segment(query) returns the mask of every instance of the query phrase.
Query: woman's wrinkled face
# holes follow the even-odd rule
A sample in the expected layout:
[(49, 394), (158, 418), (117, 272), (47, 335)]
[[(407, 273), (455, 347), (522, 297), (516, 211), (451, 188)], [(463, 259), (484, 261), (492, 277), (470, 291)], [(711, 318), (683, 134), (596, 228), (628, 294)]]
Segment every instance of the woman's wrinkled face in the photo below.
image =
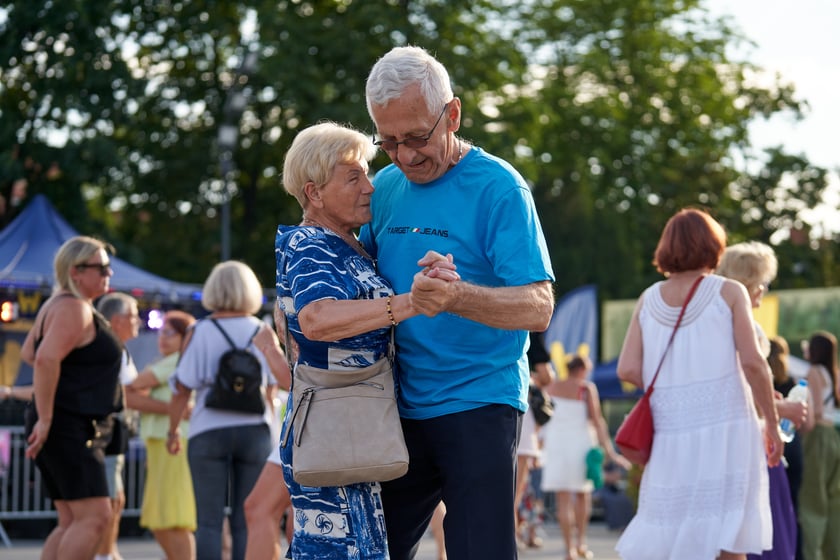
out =
[(310, 198), (310, 209), (307, 214), (327, 226), (347, 232), (369, 222), (372, 218), (370, 207), (372, 194), (374, 189), (368, 177), (368, 165), (366, 161), (362, 160), (349, 163), (340, 163), (336, 165), (330, 178), (327, 183), (320, 187), (315, 187)]
[(768, 292), (770, 288), (770, 282), (763, 282), (759, 284), (749, 288), (749, 292), (751, 300), (752, 307), (757, 308), (761, 306), (762, 299), (766, 292)]

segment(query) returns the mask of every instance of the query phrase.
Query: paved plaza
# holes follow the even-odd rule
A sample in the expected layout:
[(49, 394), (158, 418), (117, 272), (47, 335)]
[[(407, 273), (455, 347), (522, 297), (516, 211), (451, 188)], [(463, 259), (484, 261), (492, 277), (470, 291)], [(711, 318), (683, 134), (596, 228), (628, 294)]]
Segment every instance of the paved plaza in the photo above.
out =
[[(565, 551), (557, 524), (551, 523), (543, 527), (543, 547), (539, 549), (527, 549), (520, 552), (520, 558), (526, 560), (550, 559), (558, 560), (563, 558)], [(596, 522), (591, 525), (589, 533), (589, 546), (597, 560), (619, 560), (613, 548), (620, 533), (607, 529), (603, 523)], [(162, 552), (151, 537), (134, 537), (120, 539), (119, 548), (124, 560), (161, 560)], [(12, 540), (12, 548), (3, 548), (0, 543), (0, 557), (4, 560), (39, 560), (40, 543), (32, 541), (20, 541)], [(437, 560), (435, 545), (431, 536), (427, 535), (423, 540), (416, 560)]]

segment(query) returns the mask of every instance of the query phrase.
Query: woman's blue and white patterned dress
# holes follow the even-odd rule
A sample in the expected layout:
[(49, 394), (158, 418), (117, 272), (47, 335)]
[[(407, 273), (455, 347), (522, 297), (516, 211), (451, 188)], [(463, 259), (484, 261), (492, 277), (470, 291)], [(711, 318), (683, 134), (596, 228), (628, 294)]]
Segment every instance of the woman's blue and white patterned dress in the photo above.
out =
[[(285, 315), (291, 335), (299, 346), (298, 362), (316, 367), (338, 371), (345, 371), (368, 366), (387, 354), (390, 338), (388, 329), (381, 329), (333, 342), (310, 341), (303, 336), (298, 320), (298, 311), (308, 304), (320, 300), (357, 300), (382, 298), (394, 294), (391, 285), (377, 274), (374, 262), (351, 247), (339, 236), (324, 228), (303, 226), (279, 226), (275, 246), (277, 268), (276, 287), (279, 304)], [(292, 473), (292, 443), (280, 449), (284, 476), (290, 491), (294, 514), (294, 534), (290, 551), (293, 559), (352, 559), (381, 560), (389, 558), (379, 482), (334, 487), (305, 487), (295, 482)], [(284, 433), (288, 429), (293, 406), (290, 396), (282, 428)]]

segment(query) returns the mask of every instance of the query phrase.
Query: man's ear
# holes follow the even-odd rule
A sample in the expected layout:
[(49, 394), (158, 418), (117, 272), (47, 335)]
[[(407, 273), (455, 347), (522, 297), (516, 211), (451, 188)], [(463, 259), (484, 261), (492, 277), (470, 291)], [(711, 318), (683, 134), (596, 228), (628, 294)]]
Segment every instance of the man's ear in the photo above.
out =
[(459, 130), (461, 122), (461, 100), (457, 97), (453, 97), (447, 110), (448, 113), (447, 118), (447, 130), (450, 132), (456, 132)]

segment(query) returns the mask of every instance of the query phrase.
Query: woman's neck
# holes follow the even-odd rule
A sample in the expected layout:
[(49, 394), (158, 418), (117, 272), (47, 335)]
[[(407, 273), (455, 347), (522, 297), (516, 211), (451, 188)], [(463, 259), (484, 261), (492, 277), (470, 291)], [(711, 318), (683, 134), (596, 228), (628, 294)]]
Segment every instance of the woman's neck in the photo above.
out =
[(340, 238), (349, 246), (357, 252), (368, 259), (373, 260), (370, 254), (368, 254), (361, 243), (350, 230), (345, 230), (338, 228), (332, 227), (316, 219), (305, 216), (304, 217), (300, 225), (318, 227), (328, 231), (334, 234)]

